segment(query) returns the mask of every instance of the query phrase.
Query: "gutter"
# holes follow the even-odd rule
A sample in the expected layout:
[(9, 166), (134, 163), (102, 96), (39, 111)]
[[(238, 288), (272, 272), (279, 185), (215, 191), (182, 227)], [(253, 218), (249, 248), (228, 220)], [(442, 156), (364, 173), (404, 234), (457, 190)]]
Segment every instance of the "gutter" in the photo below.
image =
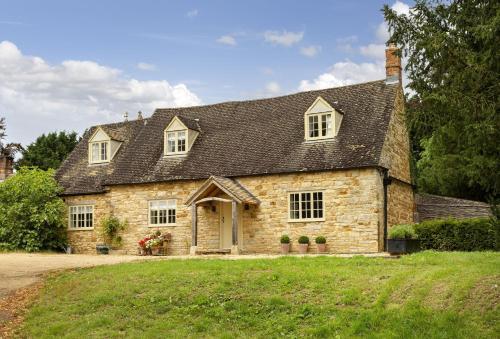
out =
[(383, 186), (383, 232), (384, 236), (383, 240), (384, 242), (384, 246), (383, 248), (384, 252), (387, 251), (388, 229), (388, 186), (391, 184), (392, 180), (389, 176), (388, 174), (388, 170), (386, 169), (381, 169), (381, 173)]

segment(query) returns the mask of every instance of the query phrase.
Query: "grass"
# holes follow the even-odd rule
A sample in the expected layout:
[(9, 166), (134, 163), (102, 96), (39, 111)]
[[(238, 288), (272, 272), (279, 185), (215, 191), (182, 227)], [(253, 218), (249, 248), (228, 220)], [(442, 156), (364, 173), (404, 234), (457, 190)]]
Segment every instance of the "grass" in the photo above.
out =
[(491, 252), (477, 253), (445, 253), (425, 252), (398, 259), (371, 258), (355, 257), (350, 259), (325, 257), (305, 258), (289, 257), (272, 260), (174, 260), (124, 264), (65, 272), (50, 278), (17, 333), (18, 337), (98, 337), (102, 338), (135, 337), (175, 337), (182, 338), (215, 337), (219, 338), (250, 337), (270, 338), (275, 337), (310, 337), (435, 338), (498, 338), (500, 317), (499, 306), (500, 254)]

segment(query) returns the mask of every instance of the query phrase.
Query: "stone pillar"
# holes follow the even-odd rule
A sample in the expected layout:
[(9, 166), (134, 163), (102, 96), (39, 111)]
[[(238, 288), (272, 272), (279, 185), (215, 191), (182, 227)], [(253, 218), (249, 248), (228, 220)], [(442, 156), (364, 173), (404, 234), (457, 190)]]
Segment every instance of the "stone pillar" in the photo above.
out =
[(197, 231), (198, 233), (197, 224), (197, 207), (195, 203), (194, 202), (191, 206), (192, 226), (192, 238), (190, 251), (190, 255), (194, 255), (196, 254), (197, 246)]

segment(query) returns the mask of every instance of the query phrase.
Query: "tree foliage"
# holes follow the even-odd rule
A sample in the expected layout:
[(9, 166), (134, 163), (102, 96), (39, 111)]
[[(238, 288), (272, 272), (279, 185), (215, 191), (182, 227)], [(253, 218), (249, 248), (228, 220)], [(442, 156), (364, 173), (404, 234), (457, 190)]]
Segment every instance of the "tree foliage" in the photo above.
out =
[(415, 94), (407, 111), (414, 152), (417, 156), (417, 184), (420, 190), (431, 193), (483, 200), (498, 198), (500, 190), (500, 119), (499, 115), (500, 81), (499, 73), (500, 61), (500, 2), (488, 0), (446, 1), (417, 0), (409, 15), (398, 15), (386, 5), (383, 11), (391, 32), (390, 41), (400, 46), (407, 61), (406, 71), (409, 79), (409, 87)]
[(75, 147), (79, 141), (76, 132), (67, 133), (67, 132), (53, 132), (46, 135), (44, 134), (39, 137), (22, 152), (22, 157), (16, 164), (16, 168), (19, 168), (23, 166), (36, 167), (45, 170), (52, 168), (53, 169), (57, 169), (63, 161)]
[(17, 173), (0, 184), (0, 247), (12, 250), (20, 249), (29, 251), (50, 250), (60, 250), (66, 245), (66, 229), (64, 225), (65, 206), (63, 200), (57, 195), (62, 191), (55, 180), (53, 170), (45, 171), (38, 169), (30, 169), (22, 167)]

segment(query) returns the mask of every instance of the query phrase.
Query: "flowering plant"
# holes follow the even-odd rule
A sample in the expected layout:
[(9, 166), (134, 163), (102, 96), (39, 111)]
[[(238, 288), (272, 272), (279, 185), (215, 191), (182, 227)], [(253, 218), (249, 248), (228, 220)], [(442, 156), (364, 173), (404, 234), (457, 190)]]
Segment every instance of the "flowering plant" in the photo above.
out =
[(169, 242), (171, 239), (171, 235), (172, 234), (168, 233), (162, 235), (160, 231), (156, 231), (155, 233), (142, 239), (138, 242), (140, 248), (145, 249), (150, 249), (156, 247), (162, 246), (164, 241), (165, 242)]

